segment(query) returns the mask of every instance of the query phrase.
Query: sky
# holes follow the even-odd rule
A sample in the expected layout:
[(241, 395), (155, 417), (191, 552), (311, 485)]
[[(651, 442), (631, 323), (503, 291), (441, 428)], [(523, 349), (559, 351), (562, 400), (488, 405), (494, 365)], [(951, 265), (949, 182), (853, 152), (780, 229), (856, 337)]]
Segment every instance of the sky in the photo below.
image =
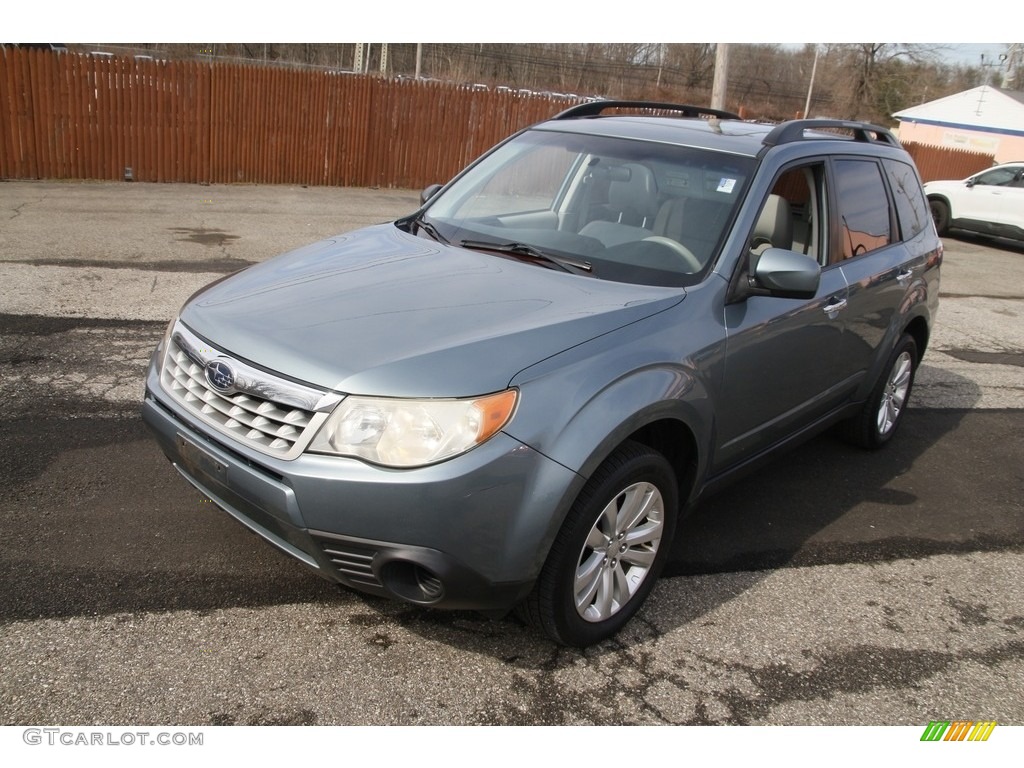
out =
[(984, 14), (957, 13), (955, 23), (942, 20), (950, 14), (922, 14), (919, 4), (878, 8), (861, 4), (854, 15), (837, 7), (828, 12), (767, 14), (764, 0), (731, 0), (727, 14), (713, 13), (717, 5), (684, 7), (659, 0), (631, 0), (617, 11), (601, 10), (599, 4), (553, 3), (549, 0), (515, 0), (511, 3), (487, 6), (478, 0), (390, 0), (366, 3), (290, 0), (285, 4), (254, 0), (244, 3), (214, 3), (209, 0), (178, 0), (147, 15), (136, 0), (105, 0), (100, 14), (96, 5), (75, 0), (50, 0), (44, 3), (19, 3), (5, 10), (0, 42), (363, 42), (673, 42), (798, 43), (809, 40), (838, 43), (882, 39), (918, 42), (949, 39), (954, 31), (961, 42), (950, 44), (949, 60), (977, 66), (981, 52), (997, 58), (1005, 46), (991, 41), (998, 31), (991, 18), (1018, 19), (1018, 0), (987, 0)]
[(952, 63), (974, 66), (980, 66), (982, 54), (986, 64), (993, 63), (998, 63), (998, 57), (1006, 51), (1006, 44), (1000, 43), (962, 43), (960, 44), (943, 44), (953, 46), (954, 50), (944, 53), (943, 58)]

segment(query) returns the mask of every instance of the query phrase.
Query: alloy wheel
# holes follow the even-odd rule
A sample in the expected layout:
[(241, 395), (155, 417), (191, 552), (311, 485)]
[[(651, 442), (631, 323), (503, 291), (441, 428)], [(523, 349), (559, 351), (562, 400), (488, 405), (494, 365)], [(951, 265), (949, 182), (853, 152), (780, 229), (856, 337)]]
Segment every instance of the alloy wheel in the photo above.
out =
[(583, 619), (590, 622), (604, 621), (623, 608), (646, 578), (654, 562), (663, 534), (665, 505), (660, 489), (648, 482), (637, 482), (623, 489), (608, 502), (593, 525), (579, 556), (573, 588), (576, 610)]
[(905, 350), (897, 359), (891, 369), (883, 391), (877, 414), (877, 426), (879, 435), (886, 435), (893, 429), (903, 408), (910, 386), (913, 365), (911, 354)]

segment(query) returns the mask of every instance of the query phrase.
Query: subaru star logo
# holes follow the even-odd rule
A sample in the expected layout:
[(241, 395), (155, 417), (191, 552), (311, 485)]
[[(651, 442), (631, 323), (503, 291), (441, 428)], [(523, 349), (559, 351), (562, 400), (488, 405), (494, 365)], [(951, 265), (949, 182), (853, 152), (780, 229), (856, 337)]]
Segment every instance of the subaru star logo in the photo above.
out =
[(205, 368), (205, 373), (207, 380), (214, 389), (223, 392), (229, 391), (233, 386), (235, 382), (235, 373), (231, 366), (226, 362), (222, 360), (215, 360), (208, 363)]

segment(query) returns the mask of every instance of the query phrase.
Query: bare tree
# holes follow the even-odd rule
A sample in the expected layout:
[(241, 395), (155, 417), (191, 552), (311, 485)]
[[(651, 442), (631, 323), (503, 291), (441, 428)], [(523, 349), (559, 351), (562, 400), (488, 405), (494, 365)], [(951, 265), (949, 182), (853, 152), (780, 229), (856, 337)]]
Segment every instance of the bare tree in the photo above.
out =
[(714, 71), (715, 53), (715, 46), (712, 42), (698, 44), (670, 44), (666, 52), (666, 66), (676, 73), (682, 87), (687, 89), (704, 88), (710, 89)]
[[(1002, 73), (995, 68), (953, 66), (937, 61), (942, 47), (899, 43), (863, 43), (796, 47), (765, 44), (732, 45), (730, 57), (727, 109), (744, 110), (750, 117), (784, 120), (803, 110), (816, 51), (818, 55), (811, 113), (887, 122), (894, 111), (970, 88)], [(623, 43), (423, 44), (421, 75), (460, 82), (621, 98), (645, 98), (708, 104), (714, 71), (715, 43)], [(270, 64), (339, 69), (354, 68), (356, 44), (253, 43), (137, 44), (106, 45), (93, 43), (70, 46), (85, 52), (100, 49), (170, 58), (261, 61)], [(388, 75), (412, 75), (416, 70), (416, 43), (389, 44)], [(379, 72), (381, 43), (369, 44), (368, 71)]]
[(896, 99), (901, 90), (907, 90), (919, 66), (936, 63), (938, 53), (935, 46), (903, 43), (859, 43), (839, 46), (839, 58), (841, 70), (852, 74), (845, 89), (839, 89), (845, 97), (842, 106), (845, 118), (877, 118), (890, 115)]

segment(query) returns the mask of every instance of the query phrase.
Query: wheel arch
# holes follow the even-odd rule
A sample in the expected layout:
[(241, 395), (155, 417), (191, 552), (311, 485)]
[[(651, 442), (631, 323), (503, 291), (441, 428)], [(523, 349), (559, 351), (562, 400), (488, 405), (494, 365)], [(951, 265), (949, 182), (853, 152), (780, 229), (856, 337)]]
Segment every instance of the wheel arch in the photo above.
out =
[[(701, 451), (698, 427), (699, 419), (687, 418), (686, 409), (678, 402), (652, 404), (627, 418), (608, 432), (604, 439), (596, 443), (577, 471), (585, 485), (601, 465), (621, 447), (631, 442), (649, 447), (664, 456), (671, 466), (675, 475), (679, 511), (685, 508), (699, 491), (699, 479), (706, 463), (706, 451)], [(562, 513), (552, 529), (552, 534), (560, 529), (572, 500), (568, 500)]]
[(927, 320), (922, 316), (918, 315), (909, 322), (904, 329), (904, 333), (908, 334), (914, 339), (916, 346), (916, 353), (917, 357), (915, 365), (920, 363), (922, 359), (930, 337), (930, 328)]
[(662, 418), (645, 424), (629, 435), (623, 442), (632, 441), (645, 445), (662, 454), (669, 462), (675, 471), (680, 504), (682, 506), (691, 498), (695, 490), (700, 453), (696, 437), (691, 427), (681, 420), (672, 418)]
[[(591, 441), (589, 450), (577, 455), (575, 470), (583, 477), (589, 479), (601, 464), (623, 444), (632, 441), (648, 446), (665, 456), (675, 471), (681, 505), (691, 498), (706, 459), (706, 451), (700, 450), (703, 443), (701, 436), (710, 433), (711, 416), (696, 404), (687, 400), (667, 399), (640, 405), (635, 400), (633, 409), (620, 411), (617, 422), (613, 423), (607, 420), (602, 424), (593, 424), (600, 433), (600, 438)], [(598, 401), (590, 413), (609, 413)]]

